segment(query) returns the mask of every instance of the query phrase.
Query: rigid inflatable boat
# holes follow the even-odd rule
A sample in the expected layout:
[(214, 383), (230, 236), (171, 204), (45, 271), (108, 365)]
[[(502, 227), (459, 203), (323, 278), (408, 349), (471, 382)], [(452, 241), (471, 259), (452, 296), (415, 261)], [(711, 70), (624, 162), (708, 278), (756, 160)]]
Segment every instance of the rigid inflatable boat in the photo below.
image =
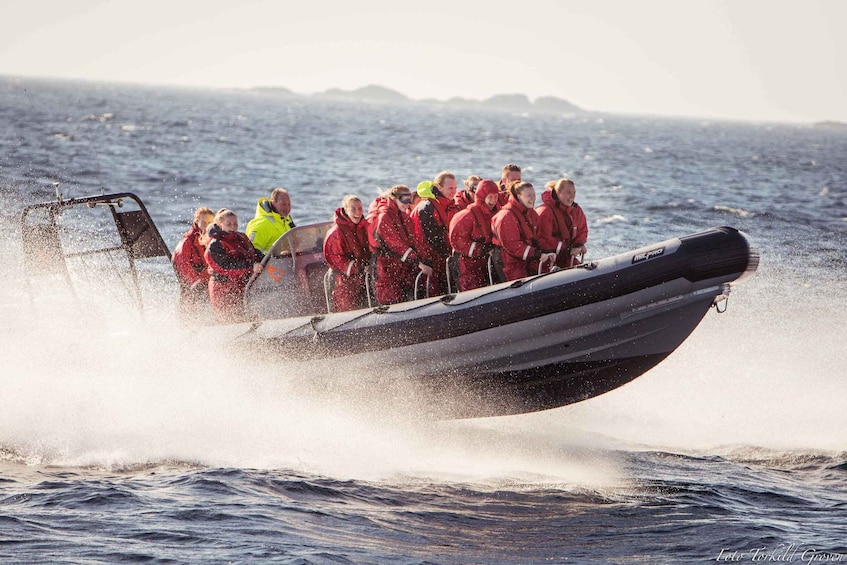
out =
[[(388, 395), (438, 418), (461, 418), (517, 414), (560, 407), (601, 395), (636, 379), (676, 350), (713, 306), (720, 313), (726, 306), (731, 284), (740, 282), (756, 270), (759, 258), (742, 232), (730, 227), (719, 227), (668, 240), (575, 267), (464, 292), (339, 313), (331, 312), (325, 286), (327, 267), (321, 255), (323, 238), (331, 222), (294, 228), (279, 239), (265, 259), (265, 268), (244, 293), (250, 322), (203, 329), (210, 335), (225, 335), (225, 342), (315, 375), (341, 392), (347, 386), (364, 396)], [(138, 288), (138, 264), (142, 259), (171, 256), (141, 200), (131, 192), (68, 200), (62, 199), (26, 207), (22, 214), (22, 233), (27, 264), (36, 271), (45, 258), (65, 261), (81, 254), (123, 252)], [(105, 208), (116, 229), (117, 240), (102, 250), (66, 251), (57, 219), (70, 207)]]

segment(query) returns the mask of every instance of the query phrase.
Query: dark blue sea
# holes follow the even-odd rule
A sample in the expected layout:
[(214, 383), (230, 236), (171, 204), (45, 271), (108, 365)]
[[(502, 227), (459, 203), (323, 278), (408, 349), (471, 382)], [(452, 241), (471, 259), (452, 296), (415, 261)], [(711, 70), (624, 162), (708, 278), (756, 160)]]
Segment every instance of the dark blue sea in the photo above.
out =
[[(560, 116), (418, 104), (394, 105), (260, 94), (0, 77), (0, 324), (0, 562), (7, 563), (692, 563), (847, 563), (847, 130), (794, 124), (748, 123), (608, 115)], [(590, 224), (589, 258), (598, 258), (721, 224), (742, 228), (762, 253), (757, 275), (733, 289), (725, 314), (710, 312), (686, 342), (663, 363), (626, 386), (583, 403), (535, 414), (461, 421), (422, 421), (391, 411), (311, 394), (284, 365), (232, 356), (178, 321), (173, 276), (160, 276), (143, 318), (130, 306), (121, 279), (72, 272), (80, 291), (70, 296), (62, 279), (44, 275), (33, 283), (24, 275), (18, 218), (24, 205), (53, 198), (55, 181), (66, 198), (131, 190), (142, 197), (171, 249), (198, 205), (233, 208), (244, 226), (258, 199), (278, 185), (290, 189), (297, 224), (328, 220), (345, 193), (357, 193), (366, 201), (396, 182), (414, 185), (444, 169), (495, 178), (506, 162), (517, 162), (536, 187), (565, 174), (573, 179)], [(337, 378), (348, 378), (341, 358)]]

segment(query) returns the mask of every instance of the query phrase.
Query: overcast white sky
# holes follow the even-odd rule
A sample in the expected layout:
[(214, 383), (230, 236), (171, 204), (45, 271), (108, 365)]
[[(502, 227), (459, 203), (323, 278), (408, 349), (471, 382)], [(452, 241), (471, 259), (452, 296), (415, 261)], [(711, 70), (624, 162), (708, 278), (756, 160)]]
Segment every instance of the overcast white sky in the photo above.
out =
[(485, 98), (500, 93), (523, 93), (532, 98), (548, 95), (564, 98), (586, 109), (611, 112), (775, 121), (847, 120), (847, 0), (417, 0), (359, 0), (355, 2), (310, 0), (0, 0), (0, 75), (76, 78), (141, 83), (223, 87), (283, 86), (300, 93), (381, 84), (415, 98)]

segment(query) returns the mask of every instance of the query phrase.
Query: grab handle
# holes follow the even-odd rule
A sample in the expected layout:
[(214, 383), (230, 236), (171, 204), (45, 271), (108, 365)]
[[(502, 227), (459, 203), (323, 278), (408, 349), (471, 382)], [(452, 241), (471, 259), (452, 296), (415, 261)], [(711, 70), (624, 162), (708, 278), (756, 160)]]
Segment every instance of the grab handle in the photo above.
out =
[[(421, 270), (415, 278), (414, 295), (414, 299), (417, 300), (418, 298), (418, 293), (419, 283), (421, 278), (425, 273)], [(425, 281), (426, 287), (426, 297), (429, 298), (430, 278), (427, 274)]]

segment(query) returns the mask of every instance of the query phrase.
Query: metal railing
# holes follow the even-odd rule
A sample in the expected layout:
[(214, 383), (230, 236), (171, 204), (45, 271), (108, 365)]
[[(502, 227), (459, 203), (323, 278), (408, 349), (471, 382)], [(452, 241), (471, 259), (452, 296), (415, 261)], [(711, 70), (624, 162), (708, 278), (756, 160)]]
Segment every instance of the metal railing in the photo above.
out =
[[(324, 291), (327, 313), (332, 313), (333, 311), (332, 291), (333, 279), (333, 269), (329, 267), (323, 277), (323, 281)], [(373, 289), (373, 283), (374, 279), (369, 269), (365, 271), (364, 282), (363, 282), (369, 308), (373, 308), (375, 300)]]
[[(418, 293), (421, 277), (425, 274), (421, 270), (415, 278), (414, 295), (414, 300), (417, 300), (419, 298)], [(425, 281), (426, 294), (426, 298), (429, 298), (430, 280), (430, 276), (427, 275)]]

